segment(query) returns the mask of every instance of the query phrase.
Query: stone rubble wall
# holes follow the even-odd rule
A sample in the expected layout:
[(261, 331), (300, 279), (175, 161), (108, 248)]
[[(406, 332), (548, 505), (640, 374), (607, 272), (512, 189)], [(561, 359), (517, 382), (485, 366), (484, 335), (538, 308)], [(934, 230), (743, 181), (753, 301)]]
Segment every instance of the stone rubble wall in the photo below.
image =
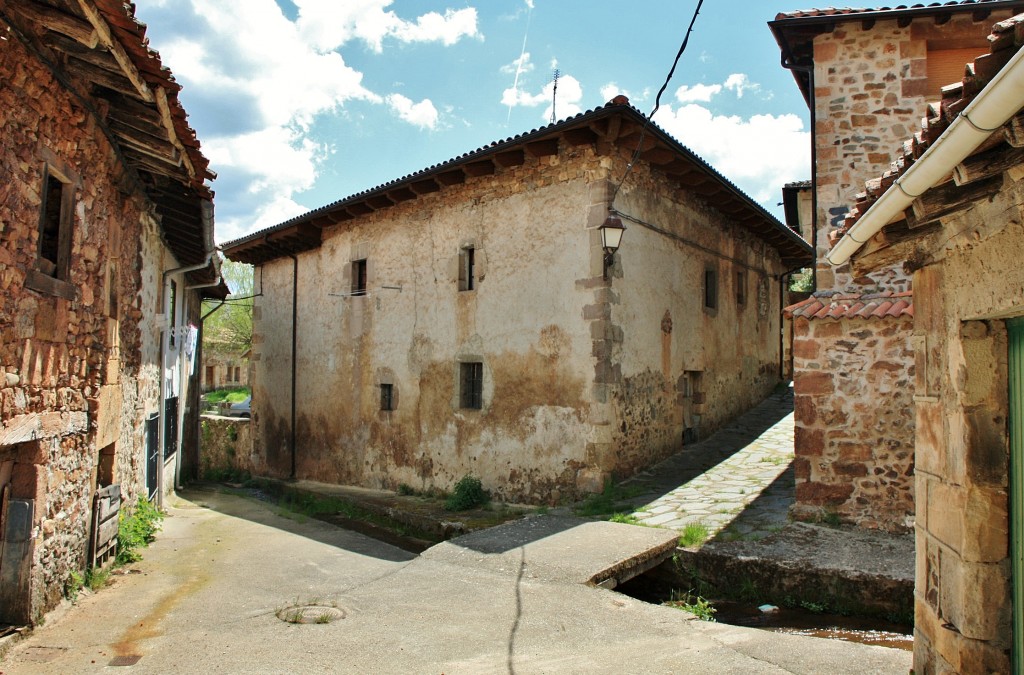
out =
[[(109, 482), (120, 483), (127, 509), (145, 492), (144, 412), (157, 409), (159, 390), (159, 344), (154, 326), (142, 317), (155, 313), (162, 263), (171, 262), (138, 185), (133, 185), (93, 118), (14, 37), (0, 42), (0, 217), (0, 482), (8, 474), (11, 499), (35, 499), (30, 595), (22, 607), (8, 608), (18, 622), (34, 622), (59, 601), (72, 572), (84, 570), (91, 527), (92, 498), (102, 473)], [(69, 281), (75, 296), (72, 300), (26, 288), (26, 279), (36, 270), (43, 171), (48, 163), (71, 175), (74, 200)]]
[(912, 318), (894, 319), (795, 319), (794, 324), (795, 460), (796, 502), (790, 513), (799, 520), (835, 519), (869, 529), (903, 533), (912, 529), (914, 509), (914, 446)]
[(203, 414), (200, 423), (200, 478), (208, 480), (220, 480), (230, 477), (238, 477), (245, 474), (258, 475), (263, 467), (258, 464), (258, 457), (254, 456), (250, 420), (209, 414)]

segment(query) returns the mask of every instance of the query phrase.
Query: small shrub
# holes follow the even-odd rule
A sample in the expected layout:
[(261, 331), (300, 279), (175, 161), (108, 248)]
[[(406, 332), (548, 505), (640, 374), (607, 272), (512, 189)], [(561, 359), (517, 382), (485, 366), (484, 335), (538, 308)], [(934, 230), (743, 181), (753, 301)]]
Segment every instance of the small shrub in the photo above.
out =
[(632, 513), (614, 513), (609, 519), (610, 522), (623, 523), (623, 524), (640, 525), (641, 523), (636, 515)]
[(457, 482), (451, 495), (445, 502), (445, 509), (449, 511), (465, 511), (486, 504), (489, 500), (489, 496), (483, 488), (480, 480), (467, 474)]
[(84, 576), (79, 571), (72, 571), (65, 587), (65, 596), (73, 603), (75, 603), (81, 590), (85, 584)]
[(160, 528), (160, 523), (165, 514), (146, 498), (140, 498), (134, 512), (129, 515), (127, 511), (122, 510), (119, 515), (117, 564), (122, 565), (140, 560), (142, 556), (138, 549), (145, 548), (154, 538), (155, 534)]
[(403, 496), (411, 496), (416, 494), (416, 490), (411, 486), (404, 483), (400, 483), (397, 488), (397, 494)]
[(238, 435), (237, 428), (232, 424), (228, 425), (226, 434), (229, 441), (233, 443), (237, 441)]

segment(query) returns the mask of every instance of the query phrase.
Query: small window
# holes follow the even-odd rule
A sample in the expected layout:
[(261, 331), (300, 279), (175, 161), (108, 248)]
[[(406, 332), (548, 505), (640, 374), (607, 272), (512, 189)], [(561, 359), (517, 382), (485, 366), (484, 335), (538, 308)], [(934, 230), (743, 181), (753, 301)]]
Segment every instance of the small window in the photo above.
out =
[(205, 371), (205, 383), (207, 387), (212, 387), (214, 380), (214, 366), (207, 365)]
[(746, 273), (742, 271), (738, 271), (736, 274), (736, 302), (738, 306), (742, 306), (746, 304)]
[(705, 270), (704, 277), (704, 307), (707, 309), (717, 309), (717, 270)]
[(364, 259), (352, 262), (352, 277), (351, 296), (362, 296), (366, 295), (367, 289), (367, 261)]
[(237, 383), (241, 381), (240, 372), (240, 367), (235, 366), (234, 371), (234, 379)]
[(68, 281), (68, 269), (70, 261), (71, 243), (71, 227), (73, 212), (73, 192), (70, 183), (60, 178), (47, 169), (44, 174), (40, 215), (37, 268), (44, 274), (64, 281)]
[(387, 383), (380, 385), (380, 409), (383, 411), (392, 411), (395, 409), (394, 404), (394, 395), (393, 384)]
[(481, 362), (465, 362), (460, 364), (460, 407), (464, 409), (482, 409), (483, 375), (483, 368)]
[(459, 291), (471, 291), (475, 289), (475, 249), (472, 247), (466, 247), (460, 250), (459, 263)]

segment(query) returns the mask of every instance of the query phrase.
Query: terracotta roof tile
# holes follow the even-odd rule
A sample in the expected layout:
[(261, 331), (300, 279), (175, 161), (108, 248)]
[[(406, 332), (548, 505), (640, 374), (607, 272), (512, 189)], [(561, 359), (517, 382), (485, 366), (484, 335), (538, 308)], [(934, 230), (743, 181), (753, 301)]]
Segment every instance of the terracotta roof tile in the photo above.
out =
[(873, 178), (865, 183), (865, 192), (857, 195), (856, 202), (839, 228), (830, 232), (828, 236), (830, 243), (834, 246), (895, 181), (907, 171), (941, 135), (984, 87), (1024, 44), (1024, 12), (994, 24), (989, 38), (990, 52), (965, 65), (965, 76), (961, 82), (943, 87), (937, 93), (939, 101), (928, 105), (926, 116), (922, 121), (922, 130), (901, 144), (889, 169), (880, 177)]
[(802, 301), (787, 307), (783, 310), (787, 317), (812, 320), (819, 319), (833, 319), (858, 318), (870, 319), (891, 317), (896, 318), (905, 316), (914, 317), (912, 291), (895, 293), (887, 292), (867, 294), (852, 294), (825, 292), (817, 293)]
[[(998, 0), (948, 0), (943, 2), (927, 2), (911, 3), (867, 8), (863, 7), (829, 7), (790, 11), (778, 13), (775, 20), (790, 19), (796, 19), (814, 17), (843, 17), (849, 15), (857, 15), (870, 12), (893, 12), (944, 7), (952, 7), (968, 5), (979, 5), (997, 1)], [(857, 17), (850, 16), (851, 20)]]

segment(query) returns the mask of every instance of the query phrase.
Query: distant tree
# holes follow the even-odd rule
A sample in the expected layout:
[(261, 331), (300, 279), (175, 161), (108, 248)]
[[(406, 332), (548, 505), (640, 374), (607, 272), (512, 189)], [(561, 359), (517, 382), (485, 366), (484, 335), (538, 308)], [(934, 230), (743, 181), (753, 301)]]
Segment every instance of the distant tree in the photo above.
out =
[[(226, 353), (242, 354), (251, 348), (253, 327), (253, 266), (224, 259), (221, 264), (222, 275), (229, 288), (230, 293), (223, 306), (212, 313), (204, 322), (203, 338), (203, 349)], [(204, 303), (204, 315), (218, 306), (219, 301), (207, 299)]]

